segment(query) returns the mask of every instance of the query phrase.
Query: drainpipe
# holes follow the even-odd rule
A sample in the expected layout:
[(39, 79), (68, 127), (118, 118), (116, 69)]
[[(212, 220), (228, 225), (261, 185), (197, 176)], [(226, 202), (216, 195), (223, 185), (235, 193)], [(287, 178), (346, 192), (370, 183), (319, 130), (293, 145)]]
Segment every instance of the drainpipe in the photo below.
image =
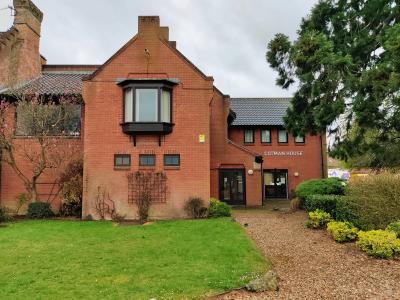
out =
[(255, 161), (256, 163), (260, 163), (260, 168), (261, 184), (262, 204), (263, 206), (264, 200), (264, 184), (263, 167), (263, 156), (259, 155), (257, 156), (255, 156)]
[(323, 143), (322, 134), (320, 134), (320, 149), (321, 165), (321, 178), (325, 178), (326, 177), (325, 174), (325, 169), (324, 154), (324, 150)]

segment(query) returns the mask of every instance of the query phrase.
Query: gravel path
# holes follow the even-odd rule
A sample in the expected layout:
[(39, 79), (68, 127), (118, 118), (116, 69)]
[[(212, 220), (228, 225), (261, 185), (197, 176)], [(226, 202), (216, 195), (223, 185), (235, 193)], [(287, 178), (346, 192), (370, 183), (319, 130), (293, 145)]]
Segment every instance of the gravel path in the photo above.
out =
[(356, 248), (355, 243), (345, 244), (340, 244), (333, 241), (325, 230), (313, 230), (305, 228), (306, 214), (302, 212), (288, 213), (261, 210), (236, 211), (235, 217), (238, 222), (243, 225), (247, 224), (246, 231), (256, 243), (267, 257), (272, 261), (279, 277), (280, 288), (278, 292), (269, 292), (258, 294), (242, 291), (236, 291), (222, 296), (216, 299), (347, 299), (400, 299), (400, 260), (381, 260), (370, 258)]

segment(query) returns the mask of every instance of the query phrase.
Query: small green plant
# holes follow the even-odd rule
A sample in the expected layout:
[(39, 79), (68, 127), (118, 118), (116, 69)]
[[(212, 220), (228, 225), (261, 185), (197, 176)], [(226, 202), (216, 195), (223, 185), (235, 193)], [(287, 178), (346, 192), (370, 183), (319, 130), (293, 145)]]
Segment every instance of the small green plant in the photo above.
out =
[(53, 217), (54, 215), (50, 207), (50, 204), (45, 202), (34, 202), (29, 204), (28, 208), (27, 217), (33, 219), (41, 219)]
[(393, 222), (388, 225), (386, 229), (388, 231), (394, 232), (397, 236), (397, 238), (400, 238), (400, 219), (399, 221)]
[(5, 222), (11, 221), (12, 219), (12, 218), (9, 214), (6, 208), (2, 207), (0, 207), (0, 223)]
[(24, 193), (20, 193), (17, 197), (17, 206), (15, 210), (15, 214), (18, 215), (21, 208), (29, 201), (27, 195)]
[(400, 239), (397, 239), (395, 233), (390, 231), (382, 230), (372, 230), (370, 231), (360, 231), (358, 234), (358, 238), (357, 245), (360, 249), (364, 251), (369, 255), (377, 258), (381, 258), (388, 259), (393, 257), (393, 255), (400, 255)]
[(207, 208), (205, 207), (203, 199), (199, 197), (192, 197), (188, 199), (188, 200), (185, 204), (184, 208), (188, 215), (193, 218), (196, 219), (201, 218), (205, 218), (207, 214)]
[(332, 221), (327, 224), (327, 228), (328, 230), (331, 234), (334, 240), (338, 242), (346, 242), (355, 240), (357, 237), (358, 229), (354, 227), (351, 223), (347, 222), (340, 222)]
[(324, 228), (329, 221), (331, 221), (331, 216), (330, 214), (319, 209), (316, 210), (308, 213), (308, 216), (309, 218), (306, 224), (307, 227), (310, 228), (316, 229), (320, 228)]
[(210, 218), (227, 217), (231, 216), (231, 209), (229, 205), (217, 199), (213, 198), (211, 198), (210, 201), (209, 213), (208, 215)]

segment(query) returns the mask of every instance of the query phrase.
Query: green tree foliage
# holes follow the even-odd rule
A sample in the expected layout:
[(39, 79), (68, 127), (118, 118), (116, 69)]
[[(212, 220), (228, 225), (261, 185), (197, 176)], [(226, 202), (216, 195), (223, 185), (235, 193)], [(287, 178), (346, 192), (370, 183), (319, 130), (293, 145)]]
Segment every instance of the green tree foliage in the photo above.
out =
[[(285, 89), (296, 83), (297, 87), (290, 107), (285, 118), (286, 129), (295, 134), (326, 132), (327, 127), (335, 136), (332, 154), (342, 159), (366, 154), (373, 156), (370, 161), (371, 165), (379, 166), (385, 163), (385, 155), (388, 145), (392, 146), (389, 155), (400, 145), (400, 130), (400, 5), (398, 0), (321, 0), (302, 21), (296, 40), (292, 42), (284, 34), (278, 34), (269, 43), (266, 57), (271, 67), (278, 72), (277, 84)], [(390, 165), (400, 164), (400, 159), (391, 159)]]

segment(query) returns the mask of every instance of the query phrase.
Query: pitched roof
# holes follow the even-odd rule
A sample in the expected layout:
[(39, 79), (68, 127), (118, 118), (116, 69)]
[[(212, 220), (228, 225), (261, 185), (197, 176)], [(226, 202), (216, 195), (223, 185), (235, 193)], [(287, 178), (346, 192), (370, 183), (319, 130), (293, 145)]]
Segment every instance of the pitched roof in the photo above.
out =
[[(86, 76), (90, 75), (93, 71), (58, 71), (56, 72), (44, 72), (38, 77), (34, 79), (20, 84), (11, 91), (16, 93), (31, 94), (39, 93), (37, 94), (58, 95), (78, 95), (82, 93), (82, 79)], [(9, 89), (0, 90), (0, 93), (6, 93), (12, 90)]]
[(285, 116), (287, 108), (289, 107), (291, 98), (230, 98), (230, 109), (236, 113), (236, 117), (231, 126), (244, 126), (261, 125), (280, 126), (284, 125), (283, 117)]

